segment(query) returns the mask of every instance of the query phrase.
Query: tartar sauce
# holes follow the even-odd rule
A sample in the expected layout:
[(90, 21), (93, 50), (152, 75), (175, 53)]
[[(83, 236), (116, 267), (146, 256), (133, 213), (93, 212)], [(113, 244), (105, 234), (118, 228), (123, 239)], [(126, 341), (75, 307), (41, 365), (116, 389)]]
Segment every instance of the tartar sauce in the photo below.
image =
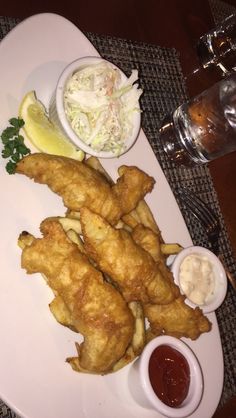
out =
[(179, 280), (180, 286), (184, 293), (188, 298), (189, 300), (198, 305), (202, 305), (208, 302), (211, 298), (214, 292), (215, 284), (215, 278), (212, 264), (208, 258), (204, 255), (198, 254), (191, 254), (186, 257), (183, 261), (180, 266), (179, 275)]

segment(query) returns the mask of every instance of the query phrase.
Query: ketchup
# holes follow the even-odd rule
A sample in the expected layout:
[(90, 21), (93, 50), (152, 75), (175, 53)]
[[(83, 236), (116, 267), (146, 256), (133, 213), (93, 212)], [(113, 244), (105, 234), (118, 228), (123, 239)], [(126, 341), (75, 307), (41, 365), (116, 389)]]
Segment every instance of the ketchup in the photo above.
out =
[(157, 396), (162, 402), (171, 407), (178, 407), (184, 400), (188, 393), (190, 382), (190, 372), (189, 365), (184, 356), (178, 351), (167, 345), (161, 345), (154, 350), (149, 361), (149, 375), (151, 384), (154, 391)]

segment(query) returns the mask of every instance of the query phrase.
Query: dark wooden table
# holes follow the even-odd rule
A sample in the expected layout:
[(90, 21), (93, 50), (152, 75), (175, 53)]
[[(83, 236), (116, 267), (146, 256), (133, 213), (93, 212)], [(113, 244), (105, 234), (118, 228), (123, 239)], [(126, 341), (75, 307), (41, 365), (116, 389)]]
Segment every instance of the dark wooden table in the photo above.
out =
[[(8, 0), (0, 0), (0, 15), (24, 18), (39, 12), (55, 12), (67, 17), (83, 31), (90, 31), (95, 33), (120, 37), (137, 41), (142, 41), (168, 47), (174, 47), (179, 51), (183, 72), (188, 75), (198, 64), (195, 49), (197, 38), (214, 26), (211, 8), (207, 0), (97, 0), (79, 0), (67, 2), (59, 0), (41, 0), (37, 3), (30, 0), (24, 0), (24, 2), (15, 2)], [(233, 249), (236, 255), (236, 195), (235, 190), (236, 168), (236, 151), (226, 157), (217, 160), (209, 164), (211, 173)], [(209, 86), (217, 80), (218, 75), (206, 72), (197, 77), (189, 77), (188, 82), (189, 96), (195, 95)], [(218, 418), (222, 417), (226, 418), (235, 417), (236, 398), (234, 399), (221, 410), (218, 410), (214, 417)], [(236, 0), (228, 0), (229, 4), (236, 6)]]

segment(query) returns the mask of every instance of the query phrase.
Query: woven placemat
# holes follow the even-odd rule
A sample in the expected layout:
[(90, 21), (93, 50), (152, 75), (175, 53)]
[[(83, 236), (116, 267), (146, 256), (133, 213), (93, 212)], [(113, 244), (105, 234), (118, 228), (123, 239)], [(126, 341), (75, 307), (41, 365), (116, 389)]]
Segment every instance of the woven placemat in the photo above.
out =
[[(178, 187), (187, 187), (197, 194), (211, 206), (218, 215), (221, 223), (222, 231), (220, 241), (221, 250), (225, 257), (226, 264), (232, 273), (236, 275), (236, 264), (229, 241), (209, 170), (206, 165), (189, 169), (176, 167), (166, 156), (159, 142), (158, 129), (162, 120), (165, 115), (187, 99), (186, 91), (178, 54), (175, 49), (164, 48), (153, 45), (116, 38), (98, 35), (91, 33), (85, 33), (101, 55), (115, 64), (117, 64), (128, 76), (133, 68), (138, 68), (140, 84), (144, 91), (141, 100), (142, 112), (142, 126), (158, 160), (174, 193)], [(222, 405), (236, 393), (235, 343), (236, 339), (236, 293), (229, 287), (226, 300), (216, 313), (219, 325), (224, 353), (225, 371), (225, 378), (223, 391), (220, 403)], [(194, 243), (209, 247), (203, 228), (198, 224), (193, 216), (187, 212), (186, 208), (180, 204), (181, 209)], [(4, 17), (0, 17), (0, 40), (18, 23), (17, 19)], [(17, 417), (9, 408), (0, 401), (0, 418)]]
[(217, 25), (221, 22), (226, 18), (231, 15), (236, 13), (236, 8), (232, 5), (221, 0), (209, 0), (209, 4), (211, 8), (211, 9), (215, 24)]

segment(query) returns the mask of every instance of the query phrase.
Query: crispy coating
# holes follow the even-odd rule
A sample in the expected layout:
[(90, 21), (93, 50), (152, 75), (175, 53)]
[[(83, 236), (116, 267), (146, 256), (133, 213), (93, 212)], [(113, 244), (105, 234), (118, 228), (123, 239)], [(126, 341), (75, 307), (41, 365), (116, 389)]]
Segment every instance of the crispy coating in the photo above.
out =
[(126, 166), (124, 165), (118, 168), (119, 177), (117, 181), (112, 188), (117, 197), (120, 199), (120, 203), (122, 207), (122, 215), (127, 214), (133, 210), (137, 205), (140, 200), (142, 200), (147, 193), (152, 191), (155, 182), (154, 179), (136, 167), (132, 166)]
[(175, 299), (179, 294), (179, 289), (170, 278), (164, 276), (158, 265), (146, 251), (135, 243), (130, 233), (122, 229), (114, 229), (111, 225), (98, 215), (85, 208), (81, 208), (81, 226), (87, 254), (95, 261), (101, 270), (108, 274), (119, 287), (120, 291), (128, 302), (136, 300), (143, 302), (147, 302), (164, 304), (169, 303)]
[[(136, 181), (137, 190), (136, 201), (139, 200), (136, 207), (128, 213), (122, 215), (122, 219), (128, 227), (133, 228), (140, 223), (150, 228), (155, 232), (159, 234), (160, 231), (151, 211), (144, 199), (138, 200), (141, 198), (140, 192), (143, 196), (145, 192), (150, 192), (154, 184), (154, 179), (147, 175), (139, 169), (139, 176), (135, 175), (135, 171), (137, 174), (137, 167), (133, 167), (121, 166), (118, 170), (118, 172), (121, 177), (118, 181), (114, 189), (118, 196), (122, 198), (123, 195), (123, 199), (122, 206), (127, 205), (125, 208), (126, 213), (128, 209), (127, 198), (132, 201), (132, 207), (134, 204), (134, 198), (135, 190), (134, 191), (135, 184), (132, 188), (130, 186), (131, 182)], [(108, 181), (111, 186), (113, 186), (114, 182), (110, 176), (104, 168), (97, 157), (90, 156), (84, 163), (94, 168), (104, 175)], [(132, 200), (127, 190), (127, 186), (131, 190), (132, 194)]]
[[(199, 308), (193, 309), (185, 304), (185, 296), (180, 296), (169, 304), (164, 306), (155, 304), (144, 304), (144, 312), (150, 323), (150, 330), (147, 335), (148, 340), (149, 339), (161, 334), (172, 335), (179, 338), (186, 337), (193, 339), (198, 338), (201, 333), (208, 332), (211, 328), (211, 324)], [(161, 253), (161, 240), (159, 235), (155, 234), (152, 230), (141, 225), (139, 225), (133, 230), (132, 235), (135, 241), (147, 251), (157, 261), (159, 261), (159, 267), (165, 277), (169, 276), (169, 280), (173, 280), (172, 273), (166, 265), (164, 256)]]
[(111, 185), (107, 178), (97, 170), (87, 164), (65, 157), (57, 156), (41, 153), (35, 153), (24, 157), (17, 165), (16, 172), (27, 176), (34, 179), (36, 182), (48, 185), (50, 189), (62, 197), (65, 206), (72, 211), (79, 211), (81, 207), (86, 206), (106, 219), (113, 225), (117, 224), (123, 214), (127, 213), (134, 209), (139, 201), (143, 198), (146, 193), (152, 190), (154, 182), (153, 178), (149, 176), (141, 170), (136, 167), (128, 167), (124, 166), (119, 169), (120, 176), (116, 184)]
[(38, 183), (47, 184), (51, 190), (63, 198), (64, 205), (71, 210), (78, 211), (82, 206), (86, 205), (96, 212), (99, 213), (111, 222), (111, 224), (116, 224), (121, 217), (122, 211), (118, 197), (112, 192), (111, 187), (105, 177), (96, 170), (81, 162), (69, 158), (41, 153), (35, 153), (24, 157), (17, 165), (16, 172), (27, 176), (34, 179)]
[(135, 242), (146, 251), (150, 254), (156, 263), (158, 263), (158, 267), (163, 276), (171, 282), (173, 283), (174, 281), (173, 275), (169, 268), (167, 267), (166, 263), (166, 259), (164, 255), (161, 250), (161, 246), (163, 242), (161, 235), (154, 232), (149, 228), (139, 224), (133, 230), (131, 234)]
[(81, 345), (77, 345), (79, 356), (68, 360), (74, 369), (81, 371), (103, 374), (110, 371), (125, 353), (133, 337), (134, 327), (134, 318), (125, 301), (118, 291), (110, 284), (105, 282), (101, 273), (92, 266), (86, 256), (79, 251), (77, 245), (71, 242), (66, 235), (60, 223), (54, 218), (49, 218), (40, 225), (44, 237), (40, 239), (34, 239), (32, 243), (24, 248), (22, 254), (22, 267), (30, 274), (39, 272), (46, 276), (47, 282), (56, 295), (56, 299), (51, 305), (51, 309), (60, 322), (81, 333), (84, 337), (84, 341)]
[(144, 312), (150, 323), (151, 332), (153, 336), (159, 335), (164, 333), (165, 334), (174, 336), (178, 338), (185, 337), (194, 340), (198, 338), (202, 333), (211, 331), (211, 324), (206, 316), (204, 316), (200, 308), (193, 309), (184, 303), (185, 297), (180, 295), (175, 301), (167, 305), (158, 305), (144, 304)]
[(151, 230), (152, 229), (146, 227), (141, 224), (139, 224), (133, 229), (132, 234), (132, 236), (135, 242), (148, 252), (156, 262), (164, 258), (161, 252), (161, 245), (162, 239), (160, 234), (157, 234)]

